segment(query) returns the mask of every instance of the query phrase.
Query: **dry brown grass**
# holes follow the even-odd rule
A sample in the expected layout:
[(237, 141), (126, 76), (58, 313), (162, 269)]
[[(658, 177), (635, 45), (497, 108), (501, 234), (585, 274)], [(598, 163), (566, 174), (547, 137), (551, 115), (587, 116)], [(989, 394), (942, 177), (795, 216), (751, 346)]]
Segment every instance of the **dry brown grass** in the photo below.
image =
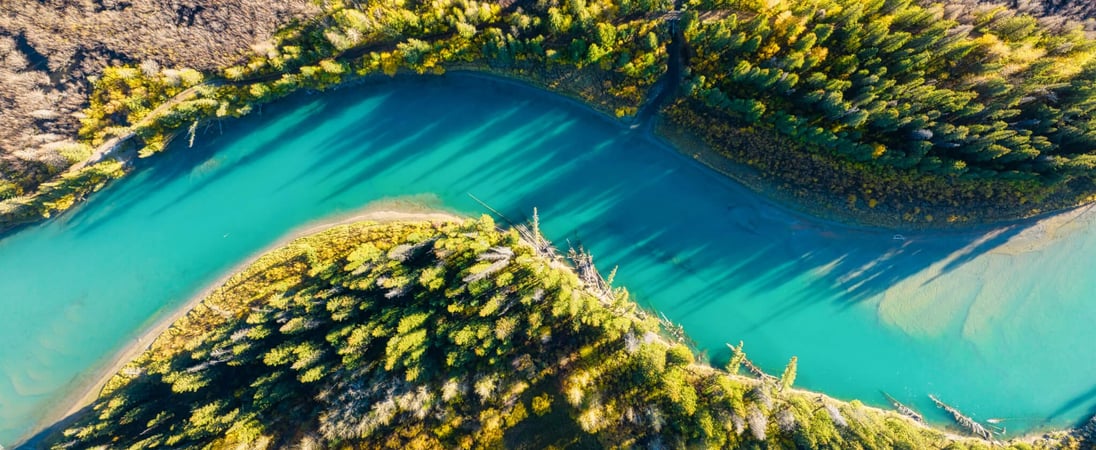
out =
[(239, 60), (255, 45), (267, 40), (279, 27), (319, 11), (307, 0), (0, 0), (0, 197), (22, 190), (31, 190), (40, 182), (71, 164), (81, 153), (73, 144), (79, 124), (79, 112), (87, 103), (89, 80), (109, 64), (137, 63), (151, 71), (161, 67), (185, 67), (208, 69), (229, 65)]
[(1092, 30), (1096, 25), (1096, 2), (1089, 0), (919, 0), (920, 3), (926, 5), (940, 3), (944, 3), (950, 8), (960, 7), (974, 10), (984, 8), (990, 8), (996, 5), (1003, 5), (1017, 12), (1031, 15), (1040, 18), (1044, 25), (1063, 25), (1063, 21), (1072, 21), (1085, 23), (1086, 28)]
[[(1096, 3), (1091, 0), (1013, 0), (1014, 3), (1023, 10), (1035, 13), (1041, 10), (1043, 14), (1050, 15), (1059, 15), (1068, 16), (1078, 19), (1096, 19)], [(1025, 6), (1031, 9), (1024, 9)]]

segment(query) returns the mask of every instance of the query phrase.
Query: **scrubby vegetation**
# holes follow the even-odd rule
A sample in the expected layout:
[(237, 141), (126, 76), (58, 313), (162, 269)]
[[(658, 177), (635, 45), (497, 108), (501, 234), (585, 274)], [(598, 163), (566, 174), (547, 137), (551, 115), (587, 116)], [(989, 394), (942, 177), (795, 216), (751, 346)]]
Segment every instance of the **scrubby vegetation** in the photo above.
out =
[[(662, 334), (659, 322), (637, 308), (623, 289), (610, 287), (581, 256), (577, 274), (534, 230), (498, 230), (490, 219), (463, 222), (342, 225), (294, 242), (263, 257), (225, 283), (110, 380), (91, 411), (52, 440), (56, 448), (86, 448), (102, 444), (111, 448), (597, 448), (601, 447), (722, 448), (991, 448), (985, 441), (951, 438), (894, 414), (789, 388), (795, 377), (794, 358), (781, 378), (751, 379), (736, 374), (745, 354), (739, 351), (726, 372), (701, 364), (687, 347)], [(1068, 435), (1052, 444), (1072, 449), (1084, 443)], [(1051, 448), (1049, 442), (1012, 446), (1016, 448)]]
[(0, 125), (0, 186), (0, 201), (35, 189), (39, 183), (57, 174), (72, 164), (85, 158), (91, 152), (73, 140), (75, 118), (70, 116), (79, 110), (84, 102), (81, 95), (67, 95), (52, 89), (48, 72), (36, 69), (34, 63), (19, 49), (16, 39), (0, 34), (0, 87)]
[[(1085, 0), (1008, 0), (1002, 3), (1021, 12), (1043, 17), (1055, 17), (1053, 16), (1072, 18), (1078, 20), (1089, 20), (1096, 19), (1096, 3)], [(988, 0), (966, 0), (984, 4), (995, 3)]]
[(88, 143), (77, 139), (81, 110), (87, 107), (93, 79), (102, 75), (104, 69), (123, 64), (154, 72), (161, 68), (185, 67), (207, 71), (232, 64), (251, 51), (252, 44), (266, 40), (279, 28), (319, 12), (308, 0), (191, 0), (171, 1), (149, 0), (53, 0), (49, 1), (4, 1), (0, 10), (0, 103), (0, 200), (35, 192), (40, 184), (56, 176), (70, 166), (86, 159), (93, 152)]
[[(917, 209), (993, 214), (1003, 206), (1005, 217), (1074, 204), (1093, 192), (1093, 170), (1096, 159), (1096, 41), (1081, 23), (1065, 20), (1041, 20), (998, 5), (918, 3), (912, 0), (803, 0), (797, 1), (691, 0), (685, 33), (692, 50), (687, 100), (675, 106), (669, 115), (677, 125), (703, 130), (707, 141), (724, 148), (729, 155), (767, 170), (783, 181), (824, 190), (837, 199), (852, 198), (851, 206), (867, 209), (882, 205), (891, 213), (908, 214)], [(772, 143), (759, 149), (738, 149), (733, 139), (744, 133)], [(817, 164), (783, 165), (789, 159), (809, 160), (808, 153), (822, 156)], [(933, 221), (928, 212), (911, 220)], [(714, 117), (717, 130), (706, 126)]]

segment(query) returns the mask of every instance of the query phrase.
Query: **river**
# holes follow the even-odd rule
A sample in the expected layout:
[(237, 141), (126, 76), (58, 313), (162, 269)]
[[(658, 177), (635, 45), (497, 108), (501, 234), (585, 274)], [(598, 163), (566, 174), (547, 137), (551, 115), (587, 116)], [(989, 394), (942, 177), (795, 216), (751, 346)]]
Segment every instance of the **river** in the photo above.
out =
[(680, 324), (716, 364), (727, 359), (726, 343), (744, 341), (748, 355), (763, 368), (777, 375), (791, 356), (799, 356), (797, 386), (884, 406), (881, 390), (922, 410), (930, 420), (946, 423), (925, 396), (932, 393), (978, 419), (1002, 418), (1011, 432), (1072, 425), (1096, 407), (1096, 360), (1083, 351), (1096, 339), (1096, 260), (1096, 226), (1092, 215), (976, 231), (896, 234), (815, 220), (774, 205), (652, 139), (643, 129), (631, 129), (563, 98), (522, 86), (476, 76), (409, 78), (312, 95), (301, 94), (198, 136), (193, 149), (178, 141), (167, 153), (139, 162), (139, 169), (67, 214), (0, 239), (0, 443), (9, 445), (24, 436), (133, 338), (244, 259), (302, 224), (353, 211), (373, 201), (399, 199), (472, 215), (485, 212), (469, 193), (516, 221), (539, 209), (543, 231), (559, 245), (580, 244), (592, 251), (604, 272), (618, 265), (617, 284), (626, 286), (637, 300)]

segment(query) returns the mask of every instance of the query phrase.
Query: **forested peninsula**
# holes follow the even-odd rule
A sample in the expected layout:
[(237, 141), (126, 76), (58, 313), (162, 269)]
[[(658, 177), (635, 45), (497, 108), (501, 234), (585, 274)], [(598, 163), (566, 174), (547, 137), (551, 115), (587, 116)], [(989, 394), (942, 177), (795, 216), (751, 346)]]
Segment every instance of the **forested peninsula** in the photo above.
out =
[[(0, 187), (0, 231), (58, 215), (133, 169), (133, 160), (184, 146), (294, 93), (329, 90), (393, 77), (468, 71), (518, 79), (574, 98), (608, 115), (661, 135), (679, 150), (765, 194), (814, 214), (865, 224), (893, 227), (947, 227), (1022, 218), (1096, 201), (1096, 12), (1090, 4), (1050, 1), (997, 3), (973, 0), (554, 0), (198, 1), (73, 1), (5, 3), (0, 10)], [(346, 447), (369, 448), (706, 446), (732, 448), (1083, 448), (1092, 445), (1084, 431), (1058, 432), (1046, 439), (998, 443), (946, 435), (902, 416), (794, 389), (795, 362), (780, 376), (738, 374), (749, 362), (740, 344), (727, 368), (707, 367), (684, 342), (684, 337), (644, 311), (593, 269), (588, 254), (557, 255), (534, 227), (501, 230), (487, 219), (464, 222), (342, 225), (271, 253), (226, 283), (114, 377), (91, 410), (48, 439), (55, 447)]]
[(96, 402), (44, 440), (52, 448), (482, 448), (823, 448), (1076, 449), (1092, 445), (1082, 433), (1055, 433), (1047, 438), (997, 443), (945, 434), (897, 414), (794, 389), (795, 358), (780, 376), (738, 374), (751, 366), (741, 343), (726, 368), (714, 368), (699, 360), (680, 335), (631, 301), (626, 290), (599, 275), (588, 254), (573, 250), (562, 256), (540, 234), (536, 222), (503, 229), (486, 216), (480, 219), (349, 223), (298, 239), (265, 255), (220, 286), (110, 379)]
[[(261, 109), (263, 104), (301, 90), (323, 90), (400, 73), (439, 74), (449, 70), (470, 70), (517, 78), (568, 95), (623, 120), (658, 123), (656, 129), (682, 151), (758, 190), (809, 212), (860, 223), (894, 227), (947, 226), (1022, 218), (1090, 202), (1096, 192), (1096, 87), (1096, 26), (1091, 5), (1065, 2), (1014, 2), (1008, 5), (972, 0), (694, 0), (673, 2), (669, 0), (344, 1), (253, 3), (242, 0), (164, 9), (143, 1), (63, 5), (32, 2), (0, 11), (0, 51), (13, 87), (2, 94), (7, 134), (0, 163), (0, 229), (56, 215), (129, 170), (131, 159), (197, 140), (214, 125)], [(164, 47), (137, 43), (136, 19), (157, 30)], [(102, 27), (117, 26), (115, 36)]]

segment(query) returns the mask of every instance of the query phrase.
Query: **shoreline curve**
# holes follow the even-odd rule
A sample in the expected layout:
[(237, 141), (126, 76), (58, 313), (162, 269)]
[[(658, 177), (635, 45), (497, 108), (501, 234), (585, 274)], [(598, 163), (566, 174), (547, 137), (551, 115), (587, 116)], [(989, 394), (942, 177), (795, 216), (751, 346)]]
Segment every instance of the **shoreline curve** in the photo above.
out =
[(182, 303), (154, 317), (120, 348), (104, 359), (102, 365), (78, 377), (67, 391), (69, 395), (63, 395), (26, 434), (15, 441), (11, 448), (18, 449), (33, 445), (34, 440), (65, 424), (83, 409), (91, 405), (99, 396), (104, 385), (129, 362), (148, 349), (155, 340), (233, 276), (268, 253), (282, 247), (299, 238), (314, 234), (335, 226), (364, 221), (383, 223), (406, 221), (425, 221), (438, 222), (461, 221), (467, 217), (435, 207), (400, 198), (378, 200), (367, 204), (362, 208), (304, 224), (288, 232), (268, 245), (248, 256), (222, 273), (213, 281)]
[[(382, 200), (365, 205), (358, 210), (305, 224), (293, 230), (225, 271), (220, 277), (182, 304), (153, 318), (127, 345), (112, 355), (103, 367), (76, 380), (72, 392), (81, 395), (63, 398), (74, 401), (60, 401), (29, 434), (36, 435), (61, 422), (87, 405), (96, 398), (103, 385), (128, 362), (148, 348), (152, 341), (233, 275), (271, 250), (281, 247), (297, 238), (318, 232), (332, 226), (361, 221), (386, 222), (408, 220), (462, 220), (461, 216), (408, 202), (386, 202)], [(1011, 226), (1025, 226), (1031, 228), (1025, 237), (1036, 244), (1058, 238), (1057, 226), (1050, 229), (1035, 229), (1045, 220), (1051, 220), (1065, 225), (1077, 218), (1094, 214), (1093, 203), (1077, 207), (1004, 222), (970, 223), (954, 227), (941, 227), (917, 228), (918, 231), (946, 235), (979, 234)], [(641, 130), (645, 136), (686, 158), (708, 167), (712, 174), (756, 193), (770, 205), (816, 221), (855, 229), (888, 230), (893, 229), (857, 222), (848, 223), (841, 218), (819, 215), (794, 202), (782, 200), (772, 191), (756, 189), (743, 181), (694, 158), (682, 147), (654, 130)], [(518, 85), (562, 97), (568, 101), (585, 107), (606, 119), (627, 128), (627, 122), (607, 114), (593, 104), (523, 78), (511, 77), (491, 71), (455, 70), (451, 74), (457, 76), (479, 78)], [(942, 427), (934, 426), (930, 428), (953, 435)], [(28, 436), (23, 436), (14, 447), (19, 448)], [(819, 392), (807, 391), (821, 395), (826, 395)], [(378, 83), (390, 80), (386, 77)]]

